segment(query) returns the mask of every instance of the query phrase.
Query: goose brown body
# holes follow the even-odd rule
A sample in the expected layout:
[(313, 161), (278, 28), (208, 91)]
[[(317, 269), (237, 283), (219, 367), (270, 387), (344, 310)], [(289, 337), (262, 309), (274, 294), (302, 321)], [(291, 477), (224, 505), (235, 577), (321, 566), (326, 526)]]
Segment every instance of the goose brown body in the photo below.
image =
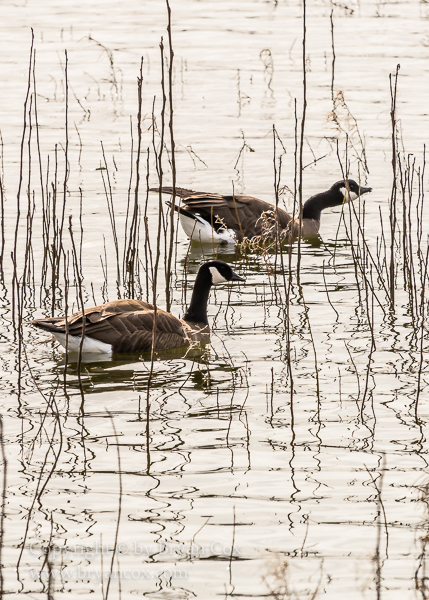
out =
[[(195, 191), (183, 188), (175, 188), (175, 194), (186, 202), (180, 207), (174, 206), (181, 218), (197, 219), (200, 224), (204, 222), (214, 230), (214, 241), (229, 243), (241, 242), (245, 239), (250, 239), (260, 236), (274, 239), (277, 235), (295, 237), (299, 234), (299, 218), (294, 218), (284, 210), (269, 203), (254, 197), (245, 195), (225, 195)], [(338, 181), (327, 191), (315, 195), (308, 199), (304, 204), (301, 222), (301, 233), (305, 238), (318, 235), (320, 224), (321, 211), (329, 207), (338, 206), (370, 191), (372, 189), (359, 186), (354, 180)], [(151, 190), (173, 195), (173, 187), (163, 187)], [(198, 242), (198, 234), (189, 234), (189, 226), (185, 230), (192, 239)], [(209, 235), (206, 241), (211, 241)], [(228, 238), (226, 231), (230, 234)]]
[[(212, 225), (215, 229), (219, 229), (223, 226), (235, 232), (236, 239), (239, 243), (245, 238), (251, 239), (253, 237), (263, 235), (267, 227), (267, 223), (276, 222), (281, 229), (286, 229), (292, 220), (291, 216), (284, 210), (269, 203), (254, 197), (245, 195), (224, 195), (212, 193), (198, 192), (182, 188), (176, 188), (176, 195), (186, 201), (182, 208), (193, 214), (197, 213)], [(163, 187), (161, 193), (172, 194), (173, 189), (169, 187)], [(261, 218), (264, 213), (266, 218)]]
[(223, 261), (211, 261), (201, 266), (196, 278), (189, 308), (182, 319), (140, 300), (126, 299), (112, 301), (105, 304), (80, 311), (70, 316), (35, 320), (31, 322), (34, 326), (53, 334), (60, 343), (72, 352), (78, 352), (82, 336), (84, 337), (83, 352), (125, 353), (146, 352), (153, 350), (165, 350), (189, 346), (193, 343), (209, 341), (210, 330), (207, 318), (207, 304), (211, 285), (231, 281), (244, 281)]
[(103, 305), (87, 309), (84, 314), (80, 311), (66, 318), (64, 317), (36, 320), (31, 323), (37, 327), (54, 334), (61, 334), (80, 338), (84, 329), (84, 337), (95, 339), (99, 342), (111, 346), (112, 353), (124, 353), (147, 352), (152, 350), (154, 320), (156, 317), (155, 350), (169, 349), (188, 346), (194, 342), (208, 341), (210, 334), (209, 324), (188, 322), (177, 318), (173, 315), (160, 309), (155, 310), (153, 305), (143, 301), (122, 299), (109, 302)]

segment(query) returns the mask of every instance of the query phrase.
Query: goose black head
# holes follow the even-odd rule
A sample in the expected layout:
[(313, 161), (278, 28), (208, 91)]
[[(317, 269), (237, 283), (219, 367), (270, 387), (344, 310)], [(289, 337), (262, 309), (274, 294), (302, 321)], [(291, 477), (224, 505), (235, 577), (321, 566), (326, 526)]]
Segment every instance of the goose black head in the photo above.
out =
[(183, 318), (186, 322), (191, 322), (208, 324), (207, 317), (207, 304), (210, 291), (212, 285), (232, 281), (245, 281), (245, 279), (236, 274), (229, 265), (222, 261), (215, 260), (207, 262), (200, 267), (195, 282), (191, 300), (189, 307)]
[(333, 184), (329, 190), (317, 194), (308, 199), (305, 203), (303, 209), (303, 218), (313, 219), (320, 222), (321, 213), (324, 209), (339, 206), (352, 201), (362, 195), (372, 191), (372, 188), (361, 186), (352, 179), (338, 181)]
[(330, 191), (335, 193), (339, 204), (347, 203), (354, 200), (363, 195), (372, 191), (372, 187), (367, 187), (361, 186), (352, 179), (338, 181), (331, 187)]
[(212, 284), (216, 285), (222, 283), (230, 281), (245, 281), (245, 279), (236, 274), (227, 263), (218, 260), (214, 260), (207, 263), (200, 268), (207, 268), (211, 275)]

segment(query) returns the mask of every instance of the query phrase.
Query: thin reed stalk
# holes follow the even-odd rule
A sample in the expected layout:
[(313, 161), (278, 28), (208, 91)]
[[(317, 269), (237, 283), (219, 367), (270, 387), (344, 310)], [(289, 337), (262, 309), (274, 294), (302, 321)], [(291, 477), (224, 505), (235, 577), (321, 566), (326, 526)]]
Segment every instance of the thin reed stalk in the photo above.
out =
[[(116, 445), (117, 453), (117, 458), (119, 482), (119, 495), (118, 512), (116, 521), (115, 538), (113, 545), (110, 568), (110, 573), (113, 573), (113, 570), (116, 553), (118, 546), (118, 540), (121, 517), (122, 509), (122, 498), (123, 494), (122, 473), (119, 440), (114, 420), (112, 415), (110, 411), (107, 411), (113, 428)], [(109, 577), (107, 581), (105, 594), (103, 594), (103, 600), (108, 600), (108, 598), (110, 587), (111, 577)]]
[(78, 303), (78, 307), (82, 312), (82, 324), (81, 337), (79, 347), (77, 365), (77, 374), (80, 392), (81, 394), (81, 410), (83, 414), (84, 394), (81, 376), (81, 370), (83, 346), (85, 341), (85, 331), (86, 323), (82, 284), (83, 278), (80, 273), (78, 259), (78, 255), (74, 239), (72, 223), (72, 217), (70, 214), (69, 219), (69, 231), (72, 247), (72, 253), (74, 277), (77, 285)]
[(24, 160), (24, 146), (27, 128), (28, 108), (28, 103), (30, 99), (31, 81), (32, 68), (34, 56), (34, 31), (31, 29), (31, 42), (29, 64), (26, 95), (24, 103), (23, 120), (23, 128), (20, 145), (20, 158), (19, 177), (16, 198), (16, 216), (12, 257), (13, 266), (12, 287), (12, 305), (11, 309), (12, 315), (12, 322), (16, 339), (16, 334), (17, 323), (16, 319), (17, 297), (19, 294), (19, 286), (17, 269), (18, 240), (21, 212), (21, 194), (23, 182)]
[[(67, 323), (69, 305), (69, 279), (68, 275), (69, 263), (69, 252), (65, 253), (63, 248), (63, 252), (64, 256), (63, 258), (64, 276), (64, 317)], [(67, 392), (66, 388), (67, 384), (67, 368), (69, 352), (69, 331), (66, 327), (65, 346), (65, 350), (64, 363), (65, 365), (63, 373), (63, 386), (65, 395)]]
[(169, 122), (170, 142), (171, 160), (172, 182), (172, 202), (170, 210), (169, 229), (169, 242), (165, 276), (166, 290), (166, 309), (169, 313), (171, 309), (172, 297), (171, 278), (172, 262), (174, 242), (175, 220), (176, 172), (175, 147), (173, 121), (174, 114), (173, 105), (173, 65), (174, 53), (172, 43), (171, 9), (170, 8), (169, 0), (166, 0), (168, 19), (167, 30), (168, 34), (169, 48), (168, 88), (169, 104)]
[(332, 66), (331, 89), (331, 98), (333, 105), (333, 111), (335, 111), (334, 92), (335, 67), (336, 56), (335, 52), (334, 35), (334, 30), (333, 9), (331, 9), (330, 17), (331, 33), (331, 37), (332, 59)]
[[(140, 177), (140, 161), (142, 146), (142, 95), (143, 73), (143, 56), (140, 65), (140, 73), (137, 80), (138, 88), (137, 138), (137, 152), (135, 166), (136, 169), (134, 191), (134, 199), (131, 218), (129, 225), (129, 234), (127, 239), (128, 207), (127, 208), (127, 218), (125, 232), (124, 261), (124, 283), (127, 287), (129, 297), (135, 297), (136, 289), (137, 270), (139, 263), (139, 256), (138, 252), (139, 240), (138, 234), (139, 228), (139, 199)], [(131, 152), (133, 154), (133, 139)], [(146, 273), (147, 271), (147, 259), (146, 261)], [(131, 172), (132, 170), (132, 161), (131, 163)], [(147, 174), (149, 173), (149, 168)]]
[[(103, 142), (101, 140), (101, 144), (104, 166), (100, 170), (102, 177), (106, 198), (111, 226), (116, 258), (116, 283), (118, 295), (120, 296), (120, 291), (121, 275), (120, 271), (119, 248), (116, 224), (116, 220), (114, 206), (112, 189), (110, 179), (110, 174), (105, 154)], [(107, 184), (103, 173), (104, 171), (106, 172)]]
[(302, 53), (303, 101), (300, 132), (299, 145), (299, 152), (298, 156), (299, 160), (298, 175), (298, 189), (299, 211), (298, 233), (297, 256), (297, 277), (298, 283), (300, 278), (301, 256), (301, 242), (302, 220), (303, 194), (303, 148), (305, 131), (305, 127), (307, 104), (307, 86), (306, 63), (306, 0), (303, 0), (303, 9), (302, 16), (303, 24), (302, 47)]
[(429, 238), (428, 240), (428, 244), (424, 266), (423, 284), (421, 289), (420, 306), (420, 333), (419, 356), (419, 365), (417, 377), (417, 385), (415, 405), (415, 419), (417, 424), (419, 422), (418, 413), (418, 409), (421, 390), (424, 356), (424, 345), (427, 340), (426, 326), (427, 322), (427, 303), (425, 289), (426, 291), (426, 280), (428, 275), (429, 253)]
[(4, 568), (3, 563), (3, 549), (5, 537), (5, 526), (4, 528), (6, 506), (7, 484), (7, 478), (8, 462), (5, 451), (4, 430), (3, 418), (0, 414), (0, 442), (1, 458), (2, 472), (3, 470), (2, 483), (1, 508), (0, 517), (0, 598), (4, 598), (4, 576), (3, 572)]
[(398, 63), (394, 79), (390, 73), (389, 80), (390, 84), (391, 106), (390, 113), (392, 130), (391, 131), (392, 155), (391, 161), (392, 167), (392, 186), (389, 207), (390, 237), (390, 252), (389, 275), (390, 305), (392, 311), (394, 311), (395, 297), (395, 257), (396, 239), (395, 241), (397, 222), (396, 206), (397, 188), (397, 130), (396, 111), (397, 89), (398, 77), (400, 66)]
[(4, 148), (3, 139), (0, 130), (0, 147), (1, 151), (0, 168), (0, 234), (1, 238), (0, 243), (0, 274), (2, 279), (4, 279), (4, 273), (3, 266), (5, 246), (5, 205), (4, 172)]
[[(63, 440), (61, 425), (59, 418), (60, 413), (55, 398), (59, 382), (48, 398), (44, 394), (33, 375), (32, 370), (26, 354), (27, 367), (32, 375), (33, 381), (46, 404), (46, 408), (42, 416), (40, 425), (33, 440), (33, 446), (43, 429), (44, 431), (45, 422), (50, 411), (55, 417), (55, 423), (52, 435), (48, 440), (49, 446), (42, 462), (37, 480), (36, 489), (30, 506), (28, 512), (25, 529), (22, 541), (20, 545), (20, 549), (16, 566), (17, 579), (20, 581), (20, 565), (28, 536), (32, 517), (35, 509), (36, 502), (40, 502), (43, 494), (56, 468), (62, 450)], [(52, 465), (44, 480), (43, 477), (47, 469), (49, 454), (52, 453), (54, 457)], [(54, 449), (54, 443), (57, 427), (59, 435), (59, 446), (57, 453)], [(55, 410), (51, 411), (53, 405)]]

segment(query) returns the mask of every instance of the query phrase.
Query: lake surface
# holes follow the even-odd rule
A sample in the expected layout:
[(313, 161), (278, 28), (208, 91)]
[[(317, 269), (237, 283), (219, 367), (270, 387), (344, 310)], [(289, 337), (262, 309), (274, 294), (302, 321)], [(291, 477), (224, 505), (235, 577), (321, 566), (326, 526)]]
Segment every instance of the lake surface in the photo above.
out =
[[(79, 309), (80, 291), (86, 307), (131, 294), (123, 276), (123, 256), (129, 242), (130, 213), (136, 190), (138, 79), (142, 62), (139, 254), (133, 295), (153, 301), (148, 242), (155, 262), (158, 232), (159, 198), (146, 188), (158, 185), (155, 151), (159, 154), (162, 131), (162, 63), (167, 101), (162, 162), (165, 184), (172, 184), (168, 80), (169, 54), (166, 4), (152, 0), (129, 4), (94, 1), (72, 3), (28, 0), (3, 7), (0, 40), (0, 83), (1, 174), (4, 191), (0, 358), (3, 471), (3, 515), (1, 523), (3, 594), (28, 597), (169, 598), (426, 598), (429, 594), (426, 571), (429, 479), (427, 429), (429, 410), (427, 225), (425, 151), (429, 130), (429, 4), (423, 1), (308, 2), (306, 46), (307, 107), (303, 149), (303, 198), (328, 188), (346, 172), (374, 191), (356, 204), (323, 212), (320, 243), (302, 242), (280, 253), (271, 248), (191, 247), (179, 226), (174, 238), (171, 312), (182, 316), (200, 263), (215, 256), (231, 263), (246, 283), (216, 288), (210, 298), (211, 345), (201, 352), (161, 354), (151, 367), (150, 356), (125, 357), (121, 360), (86, 359), (78, 373), (75, 357), (66, 358), (49, 337), (27, 325), (28, 320)], [(273, 203), (279, 176), (280, 202), (292, 211), (296, 157), (303, 106), (302, 5), (296, 1), (172, 1), (174, 135), (177, 185), (195, 190), (246, 193)], [(391, 90), (399, 63), (396, 101), (397, 137), (397, 219), (391, 242), (392, 149)], [(169, 247), (160, 236), (157, 305), (166, 307), (165, 262)]]

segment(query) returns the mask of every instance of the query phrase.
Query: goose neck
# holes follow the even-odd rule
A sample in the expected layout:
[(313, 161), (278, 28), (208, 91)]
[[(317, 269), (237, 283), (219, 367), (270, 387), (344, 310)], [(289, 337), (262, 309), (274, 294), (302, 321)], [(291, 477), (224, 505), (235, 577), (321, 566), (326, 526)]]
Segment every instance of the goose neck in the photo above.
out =
[(302, 216), (303, 219), (309, 219), (317, 221), (320, 221), (322, 211), (326, 206), (323, 198), (321, 198), (318, 196), (314, 196), (306, 201), (303, 207), (303, 211)]
[(196, 278), (189, 307), (183, 318), (184, 321), (189, 322), (208, 324), (207, 313), (207, 307), (210, 290), (212, 283), (212, 277), (210, 271), (201, 267)]

